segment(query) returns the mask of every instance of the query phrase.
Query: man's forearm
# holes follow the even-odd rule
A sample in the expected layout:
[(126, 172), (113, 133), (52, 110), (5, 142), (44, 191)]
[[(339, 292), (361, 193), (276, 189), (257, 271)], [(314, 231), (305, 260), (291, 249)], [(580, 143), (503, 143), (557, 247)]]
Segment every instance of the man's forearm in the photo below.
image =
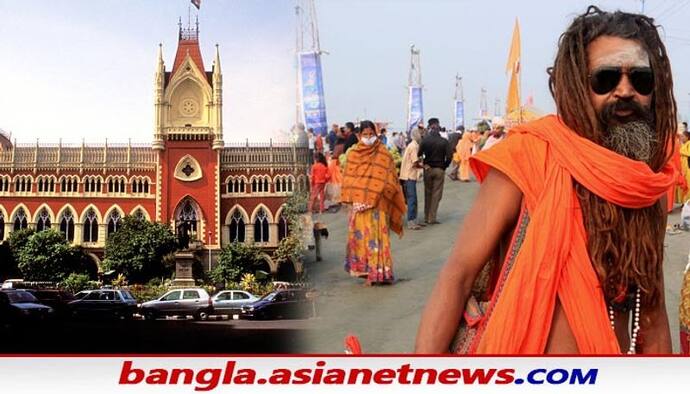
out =
[(423, 313), (416, 340), (415, 353), (430, 354), (448, 353), (451, 342), (459, 324), (466, 301), (468, 291), (463, 290), (462, 286), (444, 275), (442, 270), (438, 281), (433, 289)]

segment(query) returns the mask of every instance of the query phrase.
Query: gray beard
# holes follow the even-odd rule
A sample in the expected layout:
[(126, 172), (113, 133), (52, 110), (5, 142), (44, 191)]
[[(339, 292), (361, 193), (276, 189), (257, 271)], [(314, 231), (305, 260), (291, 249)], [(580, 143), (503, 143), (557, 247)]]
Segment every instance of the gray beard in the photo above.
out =
[(656, 137), (654, 128), (647, 122), (640, 120), (637, 120), (624, 123), (609, 125), (607, 133), (601, 144), (608, 149), (634, 160), (649, 163), (658, 143)]

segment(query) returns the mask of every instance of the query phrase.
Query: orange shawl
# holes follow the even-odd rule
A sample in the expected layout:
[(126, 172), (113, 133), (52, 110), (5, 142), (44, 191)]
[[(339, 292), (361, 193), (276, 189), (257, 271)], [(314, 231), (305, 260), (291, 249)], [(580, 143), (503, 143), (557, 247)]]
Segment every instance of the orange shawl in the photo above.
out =
[(387, 213), (390, 218), (390, 227), (395, 233), (402, 235), (403, 214), (407, 211), (401, 187), (398, 180), (396, 167), (393, 158), (382, 143), (377, 142), (371, 146), (360, 143), (348, 150), (346, 163), (342, 182), (341, 203), (358, 203), (370, 206)]
[(540, 354), (544, 352), (550, 331), (557, 295), (560, 301), (581, 354), (613, 354), (621, 351), (608, 319), (606, 305), (599, 281), (588, 256), (587, 239), (579, 204), (573, 186), (573, 178), (599, 196), (617, 205), (632, 208), (640, 208), (652, 205), (660, 199), (675, 181), (675, 171), (669, 163), (659, 173), (655, 173), (645, 164), (614, 153), (578, 135), (563, 124), (559, 117), (551, 115), (513, 129), (505, 141), (472, 157), (470, 163), (478, 179), (483, 180), (491, 166), (504, 173), (521, 189), (530, 218), (523, 243), (499, 297), (495, 291), (491, 301), (490, 312), (477, 352), (493, 354)]

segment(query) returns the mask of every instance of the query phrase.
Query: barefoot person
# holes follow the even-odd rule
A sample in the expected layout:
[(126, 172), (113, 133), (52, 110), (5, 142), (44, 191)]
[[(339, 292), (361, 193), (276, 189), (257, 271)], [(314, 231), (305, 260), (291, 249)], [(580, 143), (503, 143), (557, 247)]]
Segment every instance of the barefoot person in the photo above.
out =
[(345, 164), (341, 195), (341, 203), (352, 205), (349, 221), (346, 253), (345, 270), (353, 276), (366, 278), (366, 284), (394, 283), (390, 244), (389, 229), (400, 235), (403, 231), (403, 216), (406, 209), (393, 158), (377, 136), (375, 125), (369, 121), (361, 121), (359, 142), (348, 151)]
[[(471, 158), (471, 167), (482, 185), (474, 205), (464, 221), (448, 261), (440, 273), (423, 314), (415, 350), (421, 353), (447, 353), (452, 343), (462, 343), (464, 347), (452, 350), (474, 353), (507, 354), (578, 353), (582, 354), (671, 353), (670, 331), (665, 306), (662, 264), (665, 221), (665, 195), (676, 178), (670, 163), (677, 117), (669, 60), (652, 18), (622, 12), (606, 13), (593, 6), (576, 18), (562, 36), (549, 81), (559, 116), (549, 116), (513, 129), (505, 140)], [(495, 250), (505, 251), (494, 275), (489, 275), (489, 302), (485, 309), (467, 309), (475, 336), (453, 341), (468, 300), (475, 280)]]

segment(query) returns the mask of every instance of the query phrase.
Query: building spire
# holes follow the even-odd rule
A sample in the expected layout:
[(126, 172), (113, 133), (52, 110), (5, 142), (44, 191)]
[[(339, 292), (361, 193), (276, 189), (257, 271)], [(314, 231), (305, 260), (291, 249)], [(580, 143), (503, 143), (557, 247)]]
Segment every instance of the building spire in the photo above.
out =
[(164, 69), (164, 64), (162, 48), (162, 43), (159, 43), (159, 45), (157, 57), (157, 64), (160, 72), (161, 69), (165, 70)]
[(221, 67), (219, 50), (219, 46), (216, 42), (215, 48), (216, 46), (216, 50), (214, 62), (214, 68), (213, 70), (214, 74), (220, 74), (221, 72)]

